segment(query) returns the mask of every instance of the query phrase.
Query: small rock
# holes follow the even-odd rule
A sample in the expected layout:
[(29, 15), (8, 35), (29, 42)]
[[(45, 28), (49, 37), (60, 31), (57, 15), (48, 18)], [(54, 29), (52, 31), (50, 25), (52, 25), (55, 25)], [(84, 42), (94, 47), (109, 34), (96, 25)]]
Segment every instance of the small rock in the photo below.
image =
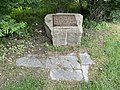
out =
[(101, 72), (103, 69), (104, 68), (100, 68)]
[(20, 76), (22, 76), (22, 73), (19, 73)]
[(20, 67), (23, 69), (24, 69), (24, 67)]
[(41, 31), (40, 29), (39, 33), (43, 32)]

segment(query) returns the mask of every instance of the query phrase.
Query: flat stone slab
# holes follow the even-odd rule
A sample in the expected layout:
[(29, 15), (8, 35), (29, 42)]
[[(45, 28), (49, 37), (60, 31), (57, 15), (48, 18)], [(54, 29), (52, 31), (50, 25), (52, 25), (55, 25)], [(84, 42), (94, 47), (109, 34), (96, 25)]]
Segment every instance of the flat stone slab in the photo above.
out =
[(54, 80), (75, 80), (79, 81), (83, 79), (82, 72), (81, 70), (75, 70), (67, 69), (69, 70), (58, 69), (54, 69), (50, 71), (50, 75), (53, 81)]
[(91, 59), (89, 54), (86, 52), (85, 53), (81, 53), (79, 54), (81, 62), (81, 64), (83, 64), (87, 65), (88, 63), (88, 65), (93, 64), (95, 64), (93, 60)]
[(82, 70), (83, 76), (85, 81), (88, 82), (89, 81), (88, 74), (89, 69), (89, 65), (82, 65)]
[(18, 66), (32, 67), (42, 67), (43, 68), (44, 67), (42, 63), (41, 64), (40, 60), (31, 55), (27, 55), (27, 56), (17, 59), (16, 64)]
[[(95, 64), (93, 60), (91, 59), (89, 54), (87, 52), (83, 53), (81, 53), (77, 54), (73, 52), (74, 53), (66, 54), (68, 55), (63, 55), (49, 56), (47, 59), (43, 58), (42, 60), (37, 58), (33, 55), (28, 55), (24, 57), (17, 59), (16, 64), (18, 66), (33, 67), (35, 67), (46, 68), (50, 70), (50, 76), (52, 80), (78, 80), (76, 81), (85, 80), (87, 83), (89, 79), (88, 76), (89, 67), (91, 64)], [(81, 62), (78, 62), (79, 61)]]
[(78, 59), (79, 60), (75, 53), (73, 53), (63, 56), (64, 55), (59, 56), (49, 57), (49, 58), (46, 63), (47, 68), (51, 69), (50, 70), (50, 75), (53, 81), (54, 80), (78, 80), (76, 81), (85, 80), (87, 83), (89, 79), (88, 77), (89, 65), (94, 64), (94, 63), (90, 57), (90, 56), (86, 51), (85, 53), (81, 53), (79, 54), (80, 60), (81, 63), (78, 63)]
[(81, 69), (81, 67), (79, 63), (77, 62), (78, 58), (75, 56), (58, 56), (54, 57), (50, 57), (46, 62), (46, 67), (52, 69), (53, 69), (57, 68), (55, 69), (59, 68), (63, 69), (61, 68), (66, 69), (64, 68), (69, 69)]

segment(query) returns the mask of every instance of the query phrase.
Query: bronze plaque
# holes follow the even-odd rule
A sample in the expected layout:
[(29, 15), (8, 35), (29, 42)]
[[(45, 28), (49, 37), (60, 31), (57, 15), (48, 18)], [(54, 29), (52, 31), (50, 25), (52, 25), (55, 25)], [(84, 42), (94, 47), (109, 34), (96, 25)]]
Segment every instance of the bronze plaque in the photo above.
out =
[(77, 26), (77, 22), (75, 16), (73, 15), (53, 15), (53, 26)]

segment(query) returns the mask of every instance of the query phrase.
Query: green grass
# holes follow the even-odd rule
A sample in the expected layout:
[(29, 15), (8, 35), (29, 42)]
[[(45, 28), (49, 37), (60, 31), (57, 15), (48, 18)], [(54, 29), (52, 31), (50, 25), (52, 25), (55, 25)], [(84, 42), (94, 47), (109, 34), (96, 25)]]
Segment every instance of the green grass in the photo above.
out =
[(44, 86), (45, 88), (45, 83), (46, 83), (45, 79), (42, 79), (42, 78), (38, 80), (37, 80), (32, 77), (25, 77), (27, 78), (23, 80), (18, 82), (12, 82), (4, 89), (7, 90), (43, 90)]

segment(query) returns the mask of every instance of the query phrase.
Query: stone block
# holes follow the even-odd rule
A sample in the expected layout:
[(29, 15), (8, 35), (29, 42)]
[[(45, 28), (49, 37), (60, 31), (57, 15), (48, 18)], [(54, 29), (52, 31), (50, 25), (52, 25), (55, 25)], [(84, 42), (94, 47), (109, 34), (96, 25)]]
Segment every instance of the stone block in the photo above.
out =
[(48, 37), (52, 40), (54, 46), (55, 45), (59, 46), (62, 45), (75, 45), (80, 43), (81, 41), (81, 39), (83, 31), (82, 27), (83, 17), (81, 14), (65, 13), (58, 13), (56, 14), (48, 14), (45, 18), (45, 29)]

